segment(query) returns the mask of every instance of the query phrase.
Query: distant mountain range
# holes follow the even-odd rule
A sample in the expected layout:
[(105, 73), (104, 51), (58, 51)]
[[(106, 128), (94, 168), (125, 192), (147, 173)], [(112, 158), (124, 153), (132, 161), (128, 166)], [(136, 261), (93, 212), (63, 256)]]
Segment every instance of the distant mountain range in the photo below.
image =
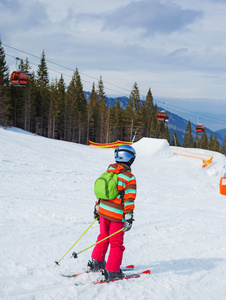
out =
[[(169, 118), (168, 126), (171, 139), (174, 132), (175, 131), (176, 131), (180, 144), (181, 146), (182, 144), (186, 128), (188, 124), (188, 120), (185, 119), (169, 111), (167, 111)], [(118, 99), (119, 100), (121, 108), (125, 109), (127, 106), (129, 98), (124, 96), (125, 97), (121, 97), (111, 98), (106, 97), (107, 104), (108, 106), (112, 106), (117, 103)], [(225, 134), (226, 134), (226, 128), (214, 132), (209, 129), (205, 126), (206, 133), (209, 139), (211, 133), (211, 131), (214, 139), (215, 134), (220, 144), (220, 146), (222, 146)], [(196, 135), (196, 125), (198, 125), (191, 122), (191, 126), (194, 139)], [(87, 101), (89, 100), (90, 92), (84, 92), (86, 97)], [(161, 111), (163, 109), (160, 107), (157, 108)], [(200, 138), (202, 133), (199, 133)]]
[[(185, 119), (179, 116), (168, 111), (167, 111), (169, 118), (168, 126), (171, 138), (174, 132), (175, 131), (176, 131), (180, 144), (181, 146), (182, 144), (186, 128), (188, 124), (188, 120)], [(224, 138), (224, 136), (226, 133), (226, 128), (214, 132), (205, 126), (206, 133), (208, 138), (210, 137), (211, 131), (214, 139), (215, 134), (217, 138), (219, 143), (220, 143), (220, 146), (222, 146)], [(196, 133), (196, 126), (198, 125), (191, 122), (191, 127), (193, 136), (195, 139)], [(202, 133), (199, 133), (199, 137), (201, 137)], [(159, 106), (159, 110), (161, 110), (161, 109)]]

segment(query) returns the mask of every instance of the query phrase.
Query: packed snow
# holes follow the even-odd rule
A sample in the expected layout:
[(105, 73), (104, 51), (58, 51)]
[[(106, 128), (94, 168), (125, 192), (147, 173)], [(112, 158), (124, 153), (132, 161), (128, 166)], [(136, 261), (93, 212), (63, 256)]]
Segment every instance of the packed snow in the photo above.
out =
[[(144, 138), (134, 144), (137, 154), (132, 170), (137, 179), (138, 189), (134, 216), (135, 221), (131, 230), (125, 234), (125, 248), (123, 265), (135, 264), (135, 271), (151, 270), (151, 274), (139, 278), (98, 285), (89, 284), (99, 276), (93, 273), (80, 275), (76, 278), (64, 278), (60, 274), (82, 271), (90, 257), (93, 247), (78, 255), (77, 260), (71, 257), (73, 250), (77, 253), (95, 243), (99, 230), (98, 221), (92, 226), (67, 255), (64, 255), (89, 226), (93, 221), (93, 210), (95, 199), (93, 189), (94, 181), (114, 160), (113, 149), (99, 149), (88, 146), (45, 138), (14, 128), (0, 129), (0, 295), (0, 299), (108, 299), (149, 299), (153, 300), (172, 299), (189, 299), (222, 300), (226, 298), (226, 197), (219, 194), (219, 180), (225, 173), (226, 158), (222, 154), (200, 149), (195, 151), (213, 156), (213, 164), (202, 170), (202, 160), (174, 155), (166, 140)], [(59, 267), (54, 263), (62, 258)], [(75, 286), (76, 282), (84, 285)]]

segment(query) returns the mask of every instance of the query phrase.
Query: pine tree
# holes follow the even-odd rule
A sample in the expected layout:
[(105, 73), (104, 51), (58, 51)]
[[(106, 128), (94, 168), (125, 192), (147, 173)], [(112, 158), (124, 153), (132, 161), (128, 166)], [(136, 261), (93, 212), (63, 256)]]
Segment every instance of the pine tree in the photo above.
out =
[[(145, 115), (144, 112), (145, 110), (144, 105), (145, 101), (140, 101), (140, 107), (137, 109), (136, 114), (135, 123), (134, 121), (133, 137), (134, 139), (134, 135), (136, 141), (141, 139), (141, 138), (145, 136), (146, 127), (144, 119)], [(135, 134), (136, 132), (136, 136)]]
[(57, 138), (61, 140), (64, 139), (65, 139), (66, 133), (66, 109), (65, 90), (65, 84), (64, 79), (62, 74), (61, 73), (61, 77), (58, 83), (57, 90), (58, 90), (57, 97), (57, 102), (56, 107), (57, 105), (56, 112), (56, 126)]
[(50, 93), (49, 108), (48, 127), (48, 137), (53, 139), (55, 138), (56, 126), (57, 107), (58, 95), (58, 83), (57, 78), (56, 80), (51, 82), (50, 89)]
[(166, 131), (165, 127), (165, 123), (163, 122), (158, 122), (157, 124), (156, 137), (159, 138), (164, 139), (165, 137), (165, 129)]
[(120, 140), (124, 140), (123, 133), (124, 124), (123, 119), (124, 111), (121, 109), (119, 99), (116, 104), (115, 103), (111, 109), (110, 120), (110, 127), (111, 131), (112, 141)]
[(194, 145), (195, 148), (200, 148), (200, 144), (198, 132), (196, 132), (196, 135)]
[(66, 135), (66, 139), (70, 141), (81, 143), (87, 143), (87, 132), (86, 134), (87, 126), (87, 101), (84, 94), (83, 87), (81, 81), (80, 75), (77, 68), (73, 75), (72, 79), (68, 87), (66, 94), (66, 105), (65, 109), (66, 117), (66, 124), (67, 130)]
[(154, 108), (153, 99), (152, 93), (150, 87), (146, 96), (146, 100), (144, 101), (143, 114), (143, 118), (144, 132), (144, 136), (149, 137), (151, 137), (151, 124), (152, 124)]
[(157, 133), (158, 121), (157, 117), (158, 111), (157, 103), (156, 105), (155, 103), (154, 109), (152, 115), (151, 130), (151, 137), (157, 137)]
[(107, 130), (108, 130), (106, 122), (107, 106), (106, 102), (106, 98), (104, 90), (104, 86), (103, 81), (101, 75), (98, 84), (98, 89), (97, 93), (98, 97), (98, 126), (97, 130), (99, 130), (99, 142), (101, 143), (105, 143), (107, 140)]
[(205, 130), (202, 134), (201, 138), (200, 139), (200, 148), (203, 149), (208, 149), (208, 140), (207, 135)]
[(165, 128), (164, 135), (164, 139), (166, 139), (170, 145), (170, 136), (168, 126), (166, 123)]
[(140, 108), (141, 104), (140, 103), (140, 95), (138, 86), (136, 82), (135, 82), (132, 90), (130, 96), (125, 112), (126, 126), (126, 136), (128, 141), (131, 141), (135, 132), (136, 129), (139, 124), (138, 121), (139, 120), (138, 116), (139, 116), (138, 112)]
[(23, 71), (27, 74), (28, 78), (27, 86), (26, 87), (24, 93), (24, 98), (25, 96), (24, 103), (24, 121), (23, 128), (28, 131), (30, 131), (32, 130), (31, 123), (32, 125), (32, 120), (34, 117), (34, 99), (32, 91), (34, 90), (34, 74), (35, 73), (31, 74), (31, 68), (27, 57), (24, 64), (23, 60), (21, 60), (21, 62), (19, 66), (19, 69)]
[(213, 151), (220, 152), (220, 147), (219, 143), (217, 139), (217, 138), (216, 134), (214, 137), (213, 144)]
[(134, 115), (133, 104), (131, 99), (128, 100), (127, 106), (125, 110), (125, 140), (128, 141), (132, 141), (133, 128), (134, 120)]
[(118, 139), (123, 141), (124, 140), (125, 140), (124, 136), (125, 124), (124, 113), (125, 113), (123, 109), (121, 108), (119, 100), (118, 100), (116, 105), (115, 108), (115, 119), (114, 121), (116, 124), (117, 135), (115, 135), (114, 140), (118, 140)]
[(47, 65), (46, 63), (44, 50), (43, 50), (40, 63), (38, 66), (37, 75), (36, 74), (37, 80), (37, 88), (38, 86), (35, 104), (36, 108), (36, 122), (37, 130), (36, 132), (42, 135), (47, 136), (48, 130), (49, 105), (49, 82)]
[(92, 89), (90, 94), (89, 101), (87, 107), (87, 144), (89, 140), (96, 142), (97, 141), (96, 138), (97, 123), (98, 111), (97, 100), (98, 96), (96, 91), (95, 89), (95, 85), (93, 82)]
[(30, 131), (34, 133), (36, 132), (36, 108), (35, 103), (37, 92), (37, 83), (35, 79), (35, 72), (29, 73), (29, 69), (28, 72), (26, 69), (26, 74), (28, 74), (28, 81), (26, 89), (26, 93), (27, 97), (25, 104), (25, 120), (24, 129)]
[(76, 121), (77, 129), (77, 133), (76, 142), (81, 143), (85, 143), (86, 141), (86, 126), (85, 128), (86, 122), (87, 113), (86, 115), (87, 103), (87, 101), (84, 94), (83, 87), (81, 80), (80, 75), (77, 68), (76, 67), (75, 76), (75, 85), (76, 89), (75, 92), (75, 106), (77, 117), (77, 123)]
[(212, 132), (211, 132), (208, 143), (208, 149), (210, 150), (214, 150), (214, 144)]
[(8, 91), (9, 79), (8, 69), (5, 58), (5, 53), (4, 49), (2, 45), (1, 38), (0, 41), (0, 125), (2, 125), (5, 127), (9, 125), (10, 123), (9, 118), (10, 120), (10, 104)]
[(221, 149), (221, 153), (226, 156), (226, 133), (224, 136), (223, 144)]
[(194, 147), (194, 143), (192, 134), (191, 123), (189, 119), (186, 129), (182, 145), (182, 147), (192, 148)]
[(172, 140), (171, 145), (174, 146), (180, 147), (180, 143), (176, 132), (175, 130), (172, 136)]
[(7, 98), (5, 93), (2, 91), (2, 87), (0, 85), (0, 125), (4, 126), (5, 128), (10, 124), (9, 121), (9, 106)]
[(28, 82), (29, 80), (29, 78), (31, 69), (28, 58), (26, 58), (24, 63), (23, 59), (21, 59), (19, 64), (18, 66), (19, 70), (23, 71), (27, 74), (28, 78)]
[(111, 139), (111, 134), (110, 121), (111, 109), (108, 105), (105, 119), (106, 138), (105, 143), (109, 143)]
[[(11, 86), (10, 89), (10, 96), (11, 112), (12, 122), (13, 126), (17, 127), (22, 128), (24, 129), (25, 111), (26, 88), (18, 86)], [(22, 60), (19, 64), (23, 66), (23, 61)]]
[(48, 71), (45, 56), (45, 54), (44, 49), (42, 52), (40, 64), (38, 65), (37, 76), (38, 86), (39, 84), (40, 88), (44, 88), (48, 87), (49, 84)]
[(67, 141), (71, 141), (75, 142), (75, 136), (76, 120), (77, 116), (76, 115), (76, 105), (75, 101), (76, 95), (76, 76), (75, 71), (74, 73), (67, 89), (66, 96), (66, 134), (65, 138)]
[(8, 85), (9, 79), (8, 67), (6, 63), (5, 57), (5, 53), (4, 49), (2, 45), (1, 38), (0, 40), (0, 86), (5, 88)]

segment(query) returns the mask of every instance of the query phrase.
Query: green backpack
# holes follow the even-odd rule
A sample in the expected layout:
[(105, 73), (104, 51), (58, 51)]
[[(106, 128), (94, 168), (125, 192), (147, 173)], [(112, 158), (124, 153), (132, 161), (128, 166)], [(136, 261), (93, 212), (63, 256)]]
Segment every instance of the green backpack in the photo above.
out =
[(100, 199), (111, 200), (116, 198), (119, 194), (119, 192), (117, 188), (118, 174), (111, 172), (105, 172), (95, 181), (94, 188), (94, 192), (97, 198)]

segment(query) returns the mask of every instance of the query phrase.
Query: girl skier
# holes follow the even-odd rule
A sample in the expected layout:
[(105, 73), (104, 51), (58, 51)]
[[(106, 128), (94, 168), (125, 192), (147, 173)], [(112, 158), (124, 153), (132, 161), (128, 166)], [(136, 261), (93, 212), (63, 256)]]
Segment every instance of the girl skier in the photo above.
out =
[[(136, 153), (133, 147), (128, 145), (121, 145), (115, 149), (114, 155), (116, 164), (110, 164), (106, 172), (112, 172), (118, 174), (117, 189), (118, 187), (119, 194), (115, 199), (111, 200), (98, 199), (94, 207), (94, 218), (96, 219), (99, 214), (100, 233), (97, 239), (97, 242), (101, 240), (124, 227), (124, 230), (96, 245), (91, 255), (92, 261), (89, 260), (86, 268), (86, 272), (94, 272), (102, 269), (102, 276), (97, 280), (102, 281), (111, 280), (117, 278), (123, 278), (124, 275), (120, 268), (125, 248), (123, 244), (124, 232), (125, 232), (131, 229), (133, 220), (134, 202), (136, 195), (136, 178), (131, 172), (131, 166), (135, 159)], [(110, 243), (110, 249), (108, 258), (106, 263), (105, 256)]]

